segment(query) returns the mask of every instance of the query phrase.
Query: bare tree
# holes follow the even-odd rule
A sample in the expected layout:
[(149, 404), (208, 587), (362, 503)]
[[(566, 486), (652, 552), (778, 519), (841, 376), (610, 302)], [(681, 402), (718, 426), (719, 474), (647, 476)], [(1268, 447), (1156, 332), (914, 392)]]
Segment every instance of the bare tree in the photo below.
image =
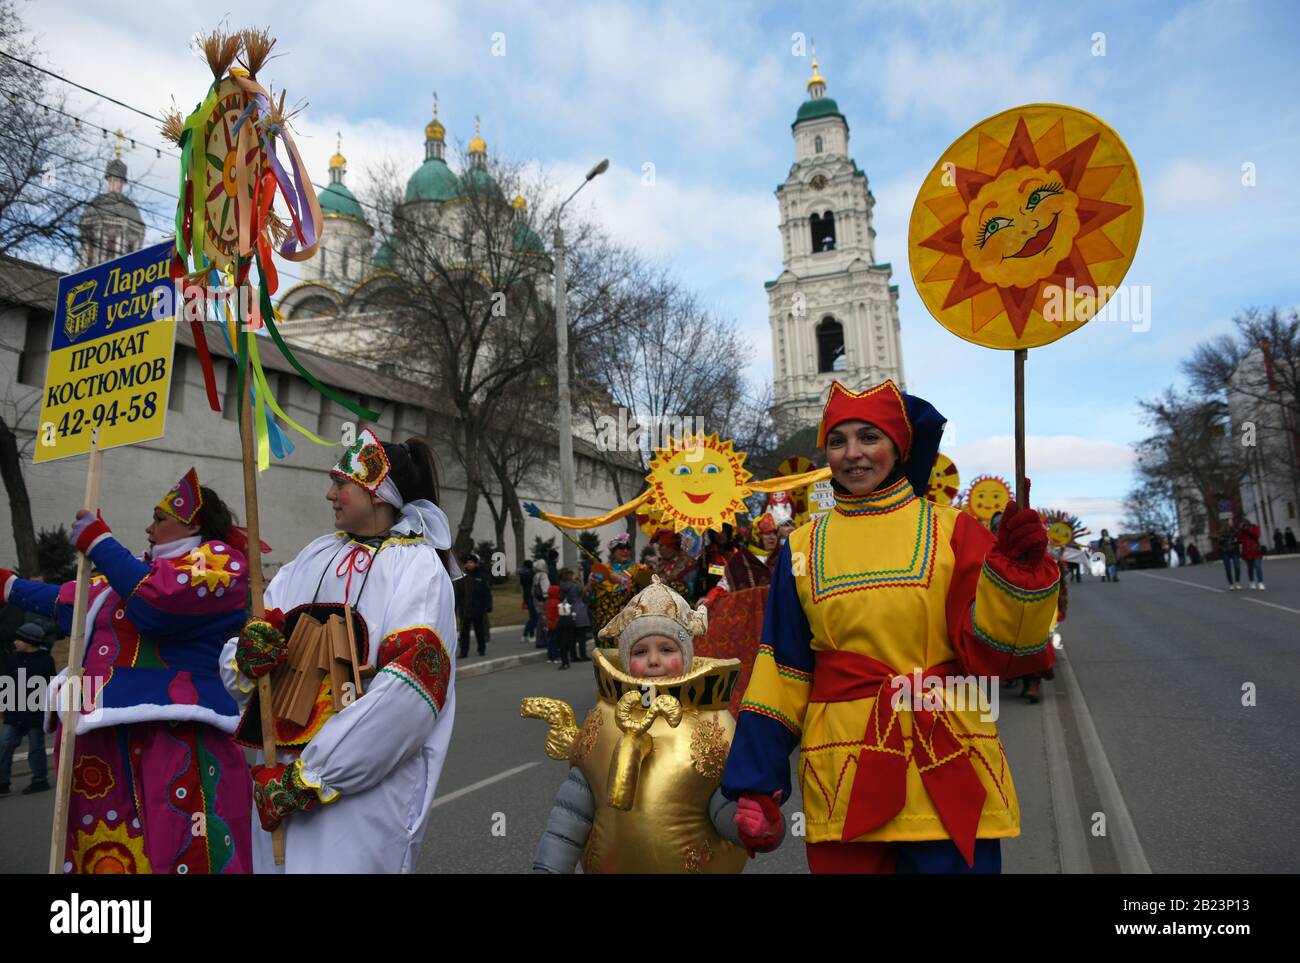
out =
[(1226, 402), (1219, 399), (1182, 395), (1170, 388), (1154, 400), (1139, 402), (1146, 422), (1155, 432), (1135, 445), (1140, 486), (1159, 492), (1194, 491), (1211, 522), (1211, 536), (1217, 535), (1219, 498), (1239, 499), (1239, 481), (1245, 470), (1245, 453), (1232, 434)]
[(20, 441), (12, 426), (20, 425), (39, 404), (40, 392), (34, 392), (24, 403), (12, 397), (13, 385), (9, 385), (0, 408), (0, 476), (3, 480), (8, 495), (19, 570), (26, 574), (39, 573), (38, 545), (30, 501), (21, 465), (29, 456), (35, 433), (24, 442)]
[(488, 468), (495, 480), (500, 496), (496, 502), (485, 492), (494, 521), (498, 546), (503, 548), (507, 523), (511, 525), (517, 562), (527, 559), (525, 535), (525, 515), (519, 493), (520, 488), (531, 475), (547, 469), (555, 450), (555, 416), (557, 399), (553, 384), (535, 372), (531, 377), (518, 379), (505, 388), (496, 408), (486, 441), (481, 450)]
[(391, 252), (390, 279), (382, 300), (389, 318), (379, 349), (392, 361), (428, 381), (434, 404), (456, 415), (451, 447), (466, 476), (466, 499), (455, 537), (457, 550), (469, 549), (480, 498), (487, 490), (491, 463), (484, 448), (513, 383), (536, 372), (554, 359), (554, 314), (549, 299), (552, 264), (533, 225), (536, 212), (513, 207), (509, 199), (524, 187), (519, 167), (498, 163), (471, 162), (457, 179), (457, 196), (445, 203), (407, 199), (394, 171), (381, 171), (372, 179), (383, 247)]
[(1163, 481), (1153, 478), (1146, 478), (1130, 492), (1125, 505), (1125, 513), (1121, 521), (1122, 530), (1128, 532), (1149, 532), (1161, 535), (1166, 545), (1172, 544), (1174, 535), (1178, 530), (1177, 515), (1172, 490)]
[(1289, 481), (1296, 504), (1300, 504), (1300, 312), (1293, 308), (1284, 313), (1275, 308), (1266, 311), (1251, 308), (1233, 317), (1235, 331), (1198, 345), (1191, 356), (1182, 366), (1194, 389), (1215, 398), (1244, 400), (1258, 436), (1257, 454), (1261, 463), (1282, 473)]
[[(586, 428), (597, 435), (600, 453), (620, 501), (636, 494), (623, 488), (629, 466), (644, 474), (654, 450), (668, 434), (713, 433), (745, 442), (762, 437), (762, 417), (749, 397), (744, 372), (753, 353), (734, 323), (717, 319), (667, 272), (641, 263), (609, 296), (620, 305), (620, 322), (593, 330), (576, 346), (575, 361), (584, 388), (577, 400)], [(628, 519), (629, 532), (634, 530), (635, 519)]]
[[(28, 66), (40, 56), (11, 0), (0, 0), (0, 270), (9, 267), (2, 258), (22, 256), (56, 260), (75, 253), (79, 242), (79, 216), (97, 190), (96, 164), (86, 162), (89, 152), (63, 108), (63, 97), (51, 88), (44, 75)], [(38, 400), (18, 400), (8, 385), (0, 411), (0, 475), (6, 488), (20, 569), (33, 573), (39, 570), (36, 534), (23, 469), (31, 439), (21, 443), (16, 430)], [(20, 300), (28, 291), (22, 286), (8, 296)]]
[(79, 240), (79, 219), (85, 204), (99, 192), (96, 164), (87, 162), (95, 155), (76, 131), (74, 121), (63, 112), (65, 101), (62, 94), (52, 89), (45, 75), (25, 65), (36, 61), (40, 53), (27, 36), (26, 29), (11, 0), (0, 0), (0, 255), (41, 255), (48, 259), (76, 251)]

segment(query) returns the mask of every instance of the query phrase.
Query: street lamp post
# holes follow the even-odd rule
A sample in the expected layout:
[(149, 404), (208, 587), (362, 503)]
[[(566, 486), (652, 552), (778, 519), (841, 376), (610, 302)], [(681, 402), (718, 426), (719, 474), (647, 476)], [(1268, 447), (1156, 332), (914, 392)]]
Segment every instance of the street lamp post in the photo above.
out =
[[(555, 251), (555, 308), (557, 341), (559, 461), (562, 508), (562, 515), (571, 516), (576, 515), (575, 468), (574, 460), (569, 376), (565, 250), (562, 229), (562, 215), (564, 208), (588, 182), (608, 169), (609, 161), (605, 158), (588, 172), (583, 182), (557, 209), (554, 237)], [(562, 543), (562, 561), (564, 567), (576, 570), (577, 560), (575, 546), (567, 537)]]

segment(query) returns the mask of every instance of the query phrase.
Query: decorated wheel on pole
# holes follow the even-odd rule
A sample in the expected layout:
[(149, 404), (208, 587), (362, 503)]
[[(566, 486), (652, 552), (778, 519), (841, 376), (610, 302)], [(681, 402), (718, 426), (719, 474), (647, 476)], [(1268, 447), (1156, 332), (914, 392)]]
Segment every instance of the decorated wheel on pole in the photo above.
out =
[(953, 505), (960, 491), (960, 475), (953, 461), (943, 453), (939, 453), (931, 473), (925, 497), (940, 505)]
[(251, 240), (254, 195), (264, 162), (263, 149), (252, 129), (252, 119), (246, 115), (247, 95), (228, 77), (216, 88), (217, 104), (206, 124), (203, 134), (205, 166), (205, 226), (204, 251), (216, 267), (226, 267), (241, 253), (240, 246), (240, 225), (244, 223), (246, 237)]

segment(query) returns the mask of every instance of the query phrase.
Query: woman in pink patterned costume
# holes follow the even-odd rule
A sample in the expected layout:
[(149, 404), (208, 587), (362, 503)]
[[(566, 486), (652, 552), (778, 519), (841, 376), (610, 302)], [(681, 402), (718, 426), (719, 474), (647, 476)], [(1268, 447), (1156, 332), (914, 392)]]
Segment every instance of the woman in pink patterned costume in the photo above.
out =
[[(218, 659), (224, 642), (243, 622), (248, 581), (242, 531), (233, 527), (230, 512), (213, 490), (202, 488), (193, 468), (157, 506), (148, 530), (150, 549), (137, 559), (113, 536), (105, 522), (82, 509), (73, 527), (73, 540), (99, 571), (90, 587), (82, 704), (77, 727), (64, 873), (239, 873), (251, 871), (251, 778), (243, 754), (232, 738), (240, 713), (221, 681)], [(64, 632), (70, 632), (75, 582), (60, 586), (31, 582), (0, 568), (0, 593), (6, 601), (56, 618)]]

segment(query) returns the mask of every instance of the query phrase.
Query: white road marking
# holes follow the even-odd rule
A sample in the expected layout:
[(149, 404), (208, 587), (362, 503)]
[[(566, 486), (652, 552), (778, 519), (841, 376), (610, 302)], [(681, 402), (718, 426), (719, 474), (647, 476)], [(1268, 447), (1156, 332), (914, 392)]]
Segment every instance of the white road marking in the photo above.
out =
[(1043, 686), (1041, 707), (1045, 749), (1047, 757), (1050, 794), (1057, 831), (1059, 860), (1062, 874), (1091, 874), (1093, 869), (1084, 831), (1084, 822), (1079, 806), (1066, 746), (1064, 729), (1060, 717), (1060, 705), (1056, 699), (1053, 687)]
[[(1136, 572), (1131, 574), (1142, 575), (1146, 577), (1192, 586), (1223, 594), (1229, 591), (1184, 580), (1142, 572)], [(1267, 606), (1300, 615), (1300, 610), (1252, 597), (1243, 597), (1243, 601)], [(1252, 590), (1243, 588), (1243, 592)]]
[(1246, 601), (1279, 609), (1296, 614), (1300, 614), (1300, 609), (1291, 608), (1274, 603), (1268, 602), (1255, 598), (1247, 598), (1243, 599)]
[(1225, 593), (1227, 590), (1204, 585), (1200, 583), (1165, 576), (1161, 576), (1143, 572), (1133, 572), (1132, 574), (1195, 587), (1218, 593)]
[(441, 797), (436, 798), (430, 805), (430, 810), (444, 804), (455, 800), (487, 786), (503, 780), (540, 764), (540, 761), (534, 761), (510, 769), (486, 778)]
[(1081, 689), (1070, 664), (1064, 653), (1057, 661), (1058, 674), (1068, 688), (1070, 700), (1079, 729), (1079, 735), (1087, 761), (1107, 815), (1107, 822), (1122, 873), (1148, 874), (1152, 872), (1118, 783), (1107, 757)]

